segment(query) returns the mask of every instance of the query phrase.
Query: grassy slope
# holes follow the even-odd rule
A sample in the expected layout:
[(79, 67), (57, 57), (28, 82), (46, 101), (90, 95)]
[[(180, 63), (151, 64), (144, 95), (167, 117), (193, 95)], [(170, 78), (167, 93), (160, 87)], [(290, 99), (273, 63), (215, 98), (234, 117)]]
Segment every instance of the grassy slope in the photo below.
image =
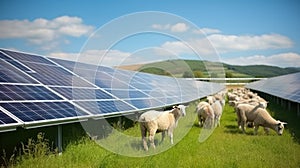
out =
[[(174, 136), (175, 146), (159, 154), (145, 157), (129, 157), (116, 154), (108, 151), (104, 149), (91, 140), (85, 139), (75, 144), (68, 145), (65, 152), (60, 156), (50, 156), (42, 158), (25, 160), (15, 167), (173, 167), (253, 167), (300, 167), (300, 144), (292, 137), (291, 130), (295, 131), (299, 131), (299, 124), (295, 118), (295, 114), (283, 112), (277, 105), (270, 108), (273, 109), (280, 109), (276, 113), (277, 118), (282, 119), (288, 122), (292, 122), (293, 129), (286, 129), (283, 136), (276, 135), (274, 131), (270, 131), (270, 135), (265, 135), (261, 127), (257, 136), (252, 136), (253, 130), (247, 129), (247, 135), (242, 134), (237, 128), (236, 119), (233, 108), (226, 105), (221, 121), (221, 126), (215, 129), (213, 133), (205, 142), (201, 143), (198, 140), (199, 134), (201, 130), (196, 124), (194, 109), (196, 104), (192, 104), (188, 109), (188, 115), (180, 120)], [(125, 150), (128, 153), (137, 153), (142, 155), (154, 153), (161, 150), (165, 150), (164, 147), (169, 146), (168, 137), (161, 146), (159, 144), (155, 150), (151, 148), (148, 152), (143, 151), (141, 147), (139, 125), (124, 131), (124, 133), (137, 138), (137, 140), (130, 141), (120, 139), (119, 135), (113, 134), (101, 142), (119, 142), (115, 144), (125, 147), (119, 151)], [(126, 146), (127, 143), (136, 144), (130, 147)], [(160, 139), (160, 134), (157, 134), (156, 139)]]
[[(181, 77), (184, 72), (187, 71), (202, 71), (205, 76), (208, 77), (207, 70), (206, 66), (210, 66), (211, 62), (192, 60), (170, 60), (166, 61), (151, 63), (143, 65), (139, 65), (137, 69), (134, 69), (136, 70), (151, 73), (157, 74), (164, 75), (161, 71), (167, 72), (176, 76), (177, 76)], [(229, 72), (233, 74), (233, 77), (270, 77), (288, 74), (291, 73), (299, 72), (300, 68), (282, 68), (273, 66), (259, 65), (239, 66), (235, 65), (223, 64), (223, 65), (225, 72)], [(130, 67), (130, 70), (134, 70), (131, 66), (126, 67), (126, 66), (122, 67), (119, 68), (129, 69), (127, 68)], [(159, 72), (157, 71), (160, 70)]]

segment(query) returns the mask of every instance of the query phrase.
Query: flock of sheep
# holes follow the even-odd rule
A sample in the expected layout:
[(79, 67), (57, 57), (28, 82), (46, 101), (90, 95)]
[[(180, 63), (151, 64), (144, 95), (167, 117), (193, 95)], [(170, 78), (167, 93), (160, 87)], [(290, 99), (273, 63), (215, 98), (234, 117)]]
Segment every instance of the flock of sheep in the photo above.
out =
[[(270, 128), (277, 132), (278, 135), (282, 135), (284, 129), (284, 125), (287, 123), (276, 120), (270, 115), (266, 109), (268, 102), (251, 91), (247, 89), (243, 88), (238, 88), (228, 92), (222, 91), (214, 95), (208, 96), (207, 97), (206, 101), (202, 101), (197, 105), (196, 109), (197, 117), (198, 115), (199, 126), (205, 129), (211, 129), (220, 126), (220, 121), (223, 111), (225, 104), (225, 99), (227, 94), (229, 105), (234, 107), (237, 118), (237, 123), (239, 128), (245, 133), (245, 128), (248, 123), (254, 125), (254, 134), (257, 134), (258, 127), (260, 126), (264, 127), (266, 133), (268, 133)], [(146, 151), (148, 150), (147, 139), (146, 139), (148, 131), (150, 144), (155, 149), (154, 139), (155, 133), (162, 132), (162, 142), (167, 132), (170, 138), (171, 144), (173, 144), (173, 132), (177, 125), (179, 118), (186, 115), (185, 108), (187, 107), (183, 105), (179, 105), (177, 106), (173, 106), (173, 110), (163, 111), (157, 111), (153, 110), (143, 113), (139, 118), (140, 126), (142, 137), (143, 146)]]

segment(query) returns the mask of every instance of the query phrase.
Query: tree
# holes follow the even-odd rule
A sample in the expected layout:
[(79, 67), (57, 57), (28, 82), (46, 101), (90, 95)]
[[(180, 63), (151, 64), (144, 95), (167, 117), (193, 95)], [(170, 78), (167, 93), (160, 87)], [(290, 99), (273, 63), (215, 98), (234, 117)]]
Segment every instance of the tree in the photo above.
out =
[(200, 71), (194, 71), (193, 74), (194, 72), (194, 77), (197, 78), (203, 78), (204, 76), (202, 72)]
[(231, 72), (227, 72), (225, 73), (226, 77), (227, 78), (233, 78), (233, 74)]
[(182, 77), (185, 78), (193, 78), (193, 73), (190, 71), (186, 71), (184, 72)]

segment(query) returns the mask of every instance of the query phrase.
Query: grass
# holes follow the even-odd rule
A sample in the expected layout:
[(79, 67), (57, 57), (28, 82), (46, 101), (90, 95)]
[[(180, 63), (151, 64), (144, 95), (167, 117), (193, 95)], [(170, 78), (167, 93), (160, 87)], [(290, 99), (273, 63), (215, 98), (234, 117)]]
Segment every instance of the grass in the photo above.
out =
[[(158, 143), (161, 135), (157, 133), (156, 138), (157, 149), (150, 148), (146, 153), (142, 148), (139, 128), (138, 123), (133, 127), (121, 132), (115, 131), (106, 138), (95, 142), (87, 138), (82, 138), (81, 140), (69, 144), (61, 156), (52, 154), (35, 158), (25, 159), (11, 167), (104, 167), (201, 167), (296, 167), (300, 167), (300, 145), (295, 135), (299, 135), (299, 123), (296, 114), (284, 112), (281, 108), (275, 105), (270, 106), (271, 113), (278, 118), (293, 124), (285, 130), (282, 136), (278, 136), (275, 132), (271, 130), (269, 135), (265, 135), (262, 128), (259, 129), (258, 135), (254, 136), (251, 128), (246, 130), (247, 134), (242, 134), (240, 130), (237, 128), (236, 117), (232, 107), (226, 105), (221, 120), (221, 126), (216, 128), (213, 133), (207, 140), (202, 143), (198, 142), (199, 134), (203, 130), (196, 125), (197, 121), (194, 111), (196, 103), (192, 103), (187, 110), (187, 116), (180, 119), (179, 124), (174, 134), (174, 146), (171, 145), (168, 138), (161, 144)], [(108, 147), (114, 152), (109, 151), (99, 145), (99, 143)], [(116, 153), (126, 154), (127, 156), (121, 155)]]

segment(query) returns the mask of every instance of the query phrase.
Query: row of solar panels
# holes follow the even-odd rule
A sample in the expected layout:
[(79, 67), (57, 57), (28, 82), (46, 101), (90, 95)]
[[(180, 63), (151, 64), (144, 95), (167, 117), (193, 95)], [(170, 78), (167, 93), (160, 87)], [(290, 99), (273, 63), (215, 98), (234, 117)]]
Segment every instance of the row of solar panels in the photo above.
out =
[(284, 99), (294, 102), (300, 103), (300, 71), (299, 73), (295, 73), (276, 77), (266, 79), (250, 83), (246, 85), (247, 88), (258, 91), (266, 93)]
[(62, 60), (24, 53), (12, 51), (4, 49), (0, 49), (0, 131), (4, 131), (13, 130), (17, 127), (33, 127), (42, 126), (72, 122), (76, 122), (90, 118), (106, 117), (150, 109), (163, 107), (169, 105), (192, 101), (197, 99), (217, 92), (225, 88), (224, 86), (215, 83), (201, 82), (160, 76), (137, 72), (121, 70), (112, 68)]

